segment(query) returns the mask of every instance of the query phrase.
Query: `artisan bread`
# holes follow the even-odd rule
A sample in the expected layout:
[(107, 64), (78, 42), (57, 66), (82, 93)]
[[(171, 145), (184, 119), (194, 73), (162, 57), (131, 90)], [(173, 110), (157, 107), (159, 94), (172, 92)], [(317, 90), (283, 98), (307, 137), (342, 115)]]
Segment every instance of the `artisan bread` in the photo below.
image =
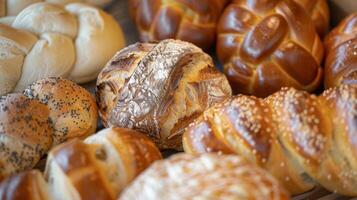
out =
[(357, 12), (351, 14), (341, 21), (326, 37), (324, 42), (326, 49), (325, 72), (325, 88), (335, 87), (341, 84), (357, 84)]
[(96, 78), (98, 74), (105, 64), (114, 54), (117, 51), (123, 47), (125, 43), (123, 33), (114, 18), (100, 9), (83, 4), (76, 3), (66, 5), (65, 7), (48, 3), (39, 3), (29, 6), (17, 15), (10, 27), (5, 25), (0, 25), (0, 49), (2, 58), (0, 61), (0, 89), (2, 95), (14, 91), (21, 91), (30, 84), (40, 79), (48, 77), (66, 77), (78, 83), (82, 83), (90, 81)]
[(290, 199), (288, 194), (280, 184), (270, 175), (265, 171), (244, 160), (240, 157), (233, 155), (223, 155), (207, 154), (198, 156), (194, 156), (186, 154), (176, 154), (165, 160), (156, 162), (144, 172), (129, 186), (125, 189), (120, 198), (122, 200), (164, 200), (168, 199), (177, 200), (206, 199), (228, 199), (251, 200), (285, 200)]
[(187, 153), (200, 154), (209, 152), (232, 153), (241, 155), (269, 171), (293, 194), (303, 193), (313, 188), (317, 183), (334, 192), (349, 196), (357, 196), (357, 147), (355, 141), (357, 130), (357, 84), (344, 85), (324, 91), (323, 95), (317, 96), (291, 88), (285, 88), (265, 99), (258, 98), (251, 96), (238, 95), (205, 111), (196, 121), (189, 126), (183, 137), (184, 148)]
[(161, 159), (161, 154), (155, 145), (144, 135), (133, 130), (117, 128), (110, 128), (101, 131), (95, 135), (89, 137), (83, 142), (77, 139), (68, 142), (60, 145), (53, 149), (49, 154), (45, 174), (46, 177), (49, 182), (50, 190), (54, 198), (66, 200), (71, 199), (116, 199), (123, 188), (132, 181), (135, 177), (155, 160)]
[(143, 132), (150, 136), (161, 149), (166, 149), (170, 148), (181, 149), (181, 134), (186, 126), (203, 111), (214, 104), (223, 100), (231, 95), (231, 89), (225, 76), (216, 69), (210, 56), (205, 53), (199, 48), (190, 43), (177, 40), (165, 40), (158, 43), (138, 43), (130, 46), (117, 53), (108, 63), (98, 77), (96, 94), (101, 116), (105, 126), (131, 128)]
[(282, 87), (292, 87), (309, 91), (314, 91), (319, 87), (322, 79), (323, 72), (320, 66), (323, 55), (323, 46), (310, 17), (304, 9), (292, 0), (268, 0), (264, 1), (244, 0), (235, 0), (230, 3), (221, 16), (218, 24), (217, 49), (217, 53), (220, 60), (223, 64), (224, 70), (235, 94), (236, 93), (250, 94), (261, 97), (264, 97), (277, 91)]

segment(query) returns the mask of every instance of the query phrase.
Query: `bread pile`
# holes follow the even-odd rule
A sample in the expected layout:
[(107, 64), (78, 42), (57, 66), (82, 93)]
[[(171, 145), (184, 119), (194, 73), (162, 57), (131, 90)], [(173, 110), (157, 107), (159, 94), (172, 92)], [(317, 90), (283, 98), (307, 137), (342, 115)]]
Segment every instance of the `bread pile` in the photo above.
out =
[(64, 7), (58, 5), (47, 3), (37, 3), (26, 8), (16, 16), (11, 26), (0, 24), (0, 95), (15, 91), (20, 91), (33, 82), (43, 78), (52, 77), (63, 77), (68, 78), (78, 83), (82, 83), (94, 80), (107, 61), (120, 49), (124, 46), (124, 38), (121, 30), (114, 18), (100, 9), (79, 3), (69, 4)]
[[(125, 43), (120, 28), (113, 18), (98, 8), (63, 0), (63, 5), (41, 2), (22, 8), (33, 1), (0, 1), (0, 16), (18, 10), (22, 10), (18, 15), (4, 20), (11, 25), (0, 24), (0, 95), (16, 91), (25, 91), (0, 97), (0, 181), (0, 199), (53, 199), (57, 200), (122, 199), (200, 199), (283, 200), (321, 186), (332, 192), (357, 197), (357, 13), (351, 14), (329, 33), (329, 11), (326, 0), (169, 0), (129, 0), (129, 8), (142, 40), (149, 43), (136, 43), (118, 51)], [(223, 65), (224, 74), (217, 70), (211, 57), (201, 49), (208, 50), (216, 40), (217, 54)], [(97, 103), (86, 90), (68, 80), (51, 76), (68, 78), (78, 83), (84, 83), (96, 79), (95, 94)], [(163, 160), (159, 150), (186, 151)], [(97, 107), (105, 129), (93, 134), (97, 127)], [(47, 164), (39, 171), (33, 169), (41, 158)], [(323, 79), (325, 89), (321, 94), (322, 86)]]
[(97, 119), (98, 117), (96, 104), (94, 98), (83, 88), (68, 80), (57, 78), (49, 78), (35, 82), (26, 89), (23, 94), (19, 93), (10, 94), (0, 97), (0, 179), (8, 175), (33, 168), (42, 157), (54, 146), (71, 139), (76, 138), (84, 138), (95, 132), (97, 125)]

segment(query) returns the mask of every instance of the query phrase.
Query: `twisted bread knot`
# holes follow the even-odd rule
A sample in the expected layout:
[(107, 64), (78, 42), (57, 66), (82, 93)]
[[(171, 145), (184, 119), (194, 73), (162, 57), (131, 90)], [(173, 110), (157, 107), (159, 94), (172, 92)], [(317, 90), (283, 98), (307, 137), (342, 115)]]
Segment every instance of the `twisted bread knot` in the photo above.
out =
[(98, 6), (104, 6), (110, 2), (112, 0), (0, 0), (0, 18), (3, 17), (10, 16), (14, 16), (18, 15), (21, 11), (32, 4), (43, 2), (53, 3), (63, 5), (71, 3), (80, 2), (86, 3)]
[(68, 80), (57, 78), (47, 78), (34, 83), (26, 89), (23, 95), (19, 93), (11, 94), (0, 97), (0, 179), (5, 176), (33, 168), (37, 163), (49, 150), (53, 146), (74, 138), (84, 138), (96, 131), (98, 115), (95, 101), (89, 92), (72, 82)]
[(357, 84), (357, 12), (347, 17), (335, 28), (329, 33), (325, 39), (324, 43), (327, 51), (326, 55), (325, 68), (325, 87), (327, 88), (337, 86), (341, 84)]
[(357, 125), (357, 85), (344, 85), (340, 87), (326, 91), (320, 96), (315, 96), (302, 91), (298, 91), (294, 89), (284, 89), (265, 99), (261, 99), (251, 96), (239, 95), (209, 109), (192, 124), (188, 128), (184, 134), (183, 139), (184, 148), (186, 152), (196, 154), (208, 152), (236, 153), (242, 155), (253, 162), (265, 168), (281, 181), (291, 193), (298, 194), (311, 189), (317, 182), (328, 189), (346, 195), (357, 196), (357, 147), (356, 143)]
[(15, 19), (11, 27), (0, 24), (0, 89), (0, 94), (4, 94), (12, 91), (20, 91), (33, 82), (42, 78), (51, 77), (67, 77), (78, 83), (82, 83), (95, 79), (104, 65), (114, 54), (118, 50), (125, 45), (122, 32), (116, 21), (111, 16), (99, 9), (79, 3), (74, 4), (70, 4), (65, 7), (47, 3), (39, 3), (30, 6), (23, 10)]
[(314, 90), (319, 86), (322, 75), (322, 70), (319, 65), (322, 59), (323, 53), (323, 46), (315, 30), (310, 18), (302, 7), (290, 0), (274, 0), (260, 1), (244, 0), (246, 1), (234, 0), (226, 9), (222, 15), (218, 25), (218, 31), (217, 52), (220, 59), (224, 64), (224, 70), (235, 92), (245, 93), (263, 97), (277, 91), (283, 86), (289, 86), (310, 91)]
[(130, 5), (133, 17), (139, 31), (141, 40), (145, 42), (174, 38), (190, 42), (202, 48), (207, 49), (211, 46), (215, 39), (216, 25), (222, 10), (228, 1), (226, 0), (171, 0), (167, 1), (161, 0), (130, 0)]

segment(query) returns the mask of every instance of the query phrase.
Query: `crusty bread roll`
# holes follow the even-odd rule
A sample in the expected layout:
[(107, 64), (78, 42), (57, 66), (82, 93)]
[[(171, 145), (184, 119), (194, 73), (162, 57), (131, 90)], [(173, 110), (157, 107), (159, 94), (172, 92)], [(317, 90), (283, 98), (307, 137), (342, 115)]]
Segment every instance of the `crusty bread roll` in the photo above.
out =
[(63, 5), (71, 3), (86, 3), (98, 6), (104, 6), (111, 2), (111, 0), (0, 0), (0, 19), (1, 17), (10, 16), (14, 16), (18, 15), (21, 11), (32, 4), (43, 2), (54, 3), (58, 4)]
[(76, 3), (66, 5), (65, 7), (48, 3), (39, 3), (29, 6), (17, 15), (12, 23), (11, 27), (4, 25), (0, 25), (0, 90), (0, 94), (5, 94), (14, 90), (20, 91), (33, 82), (42, 78), (51, 77), (67, 77), (78, 83), (83, 83), (95, 79), (100, 71), (108, 60), (114, 55), (114, 53), (123, 47), (125, 43), (123, 33), (114, 18), (100, 9), (83, 4)]
[(155, 145), (143, 134), (128, 129), (114, 128), (102, 130), (102, 131), (86, 139), (84, 143), (76, 139), (60, 145), (51, 150), (48, 157), (45, 174), (50, 186), (50, 190), (55, 200), (90, 199), (116, 199), (123, 187), (130, 183), (138, 174), (156, 160), (161, 159), (161, 154)]
[(0, 97), (0, 178), (12, 174), (34, 167), (40, 159), (43, 156), (48, 152), (51, 147), (73, 138), (83, 138), (95, 132), (98, 118), (97, 109), (94, 98), (83, 88), (70, 81), (59, 78), (49, 78), (33, 83), (29, 88), (25, 90), (24, 95), (20, 94), (11, 94)]
[(312, 20), (315, 26), (316, 30), (322, 39), (325, 36), (328, 31), (329, 27), (330, 17), (330, 13), (328, 5), (326, 0), (293, 0), (305, 9), (311, 17)]
[(80, 86), (71, 81), (60, 78), (47, 78), (38, 81), (30, 85), (23, 93), (29, 98), (38, 100), (49, 108), (50, 112), (50, 117), (54, 131), (52, 134), (53, 140), (53, 146), (57, 145), (73, 138), (78, 138), (83, 139), (96, 131), (98, 116), (96, 102), (89, 92)]
[(177, 154), (165, 160), (156, 162), (145, 171), (129, 186), (125, 189), (120, 198), (122, 200), (167, 200), (165, 199), (176, 200), (207, 199), (228, 199), (251, 200), (285, 200), (290, 199), (289, 196), (283, 188), (274, 178), (265, 171), (234, 155), (223, 155), (207, 154), (199, 156), (194, 156), (186, 154)]
[(31, 171), (27, 171), (8, 177), (0, 182), (0, 199), (3, 200), (50, 200), (52, 199), (49, 193), (47, 184), (44, 179), (41, 173), (35, 169)]
[(207, 50), (215, 41), (216, 28), (219, 17), (224, 7), (230, 0), (172, 0), (168, 1), (164, 0), (129, 0), (129, 8), (133, 19), (136, 24), (142, 42), (150, 42), (172, 38), (187, 41)]
[(224, 71), (231, 84), (234, 93), (252, 94), (260, 97), (264, 97), (277, 91), (282, 87), (293, 87), (310, 91), (316, 90), (320, 85), (323, 74), (320, 66), (323, 55), (323, 46), (310, 17), (304, 9), (292, 0), (267, 0), (263, 1), (249, 0), (233, 0), (224, 11), (218, 23), (217, 50), (218, 57), (224, 65)]
[(177, 40), (164, 40), (158, 43), (138, 43), (130, 46), (117, 53), (108, 63), (98, 77), (96, 94), (101, 116), (106, 126), (113, 126), (131, 128), (141, 131), (149, 135), (161, 149), (170, 148), (180, 149), (182, 146), (181, 135), (185, 127), (196, 117), (206, 109), (214, 104), (223, 100), (231, 95), (231, 89), (225, 76), (215, 68), (210, 56), (205, 53), (199, 48), (190, 43)]
[(326, 49), (325, 72), (325, 88), (328, 88), (340, 85), (341, 84), (357, 84), (357, 11), (348, 16), (339, 23), (325, 38), (324, 42)]
[(350, 196), (357, 196), (357, 147), (356, 143), (357, 131), (357, 84), (352, 85), (342, 85), (337, 88), (327, 90), (320, 96), (311, 95), (306, 92), (286, 88), (272, 95), (265, 99), (261, 99), (251, 96), (238, 95), (205, 111), (196, 121), (189, 126), (183, 137), (184, 148), (187, 153), (198, 154), (209, 152), (234, 153), (241, 155), (271, 172), (291, 193), (296, 194), (304, 192), (310, 189), (317, 183), (332, 191)]
[(21, 94), (8, 94), (10, 95), (0, 97), (0, 179), (10, 174), (13, 174), (27, 169), (31, 169), (48, 150), (52, 145), (52, 135), (53, 129), (50, 123), (49, 116), (49, 109), (38, 101), (27, 98)]

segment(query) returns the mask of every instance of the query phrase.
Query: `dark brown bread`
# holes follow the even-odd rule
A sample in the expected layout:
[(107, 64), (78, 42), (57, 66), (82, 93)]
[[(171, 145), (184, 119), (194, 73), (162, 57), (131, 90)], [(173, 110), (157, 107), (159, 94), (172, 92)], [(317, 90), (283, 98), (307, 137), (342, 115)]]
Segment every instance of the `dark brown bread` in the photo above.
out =
[(140, 34), (141, 41), (146, 42), (155, 41), (172, 38), (174, 39), (178, 39), (190, 42), (202, 48), (207, 49), (212, 45), (215, 39), (216, 29), (217, 22), (222, 11), (228, 0), (172, 0), (168, 1), (162, 0), (130, 0), (130, 9), (133, 19), (136, 24)]
[(325, 87), (328, 88), (340, 85), (341, 84), (357, 84), (357, 12), (356, 12), (346, 17), (337, 27), (336, 27), (329, 33), (325, 39), (324, 43), (326, 48), (325, 75)]
[(243, 156), (272, 173), (293, 194), (298, 194), (309, 190), (317, 183), (332, 191), (346, 195), (357, 196), (357, 146), (356, 142), (357, 132), (357, 85), (343, 85), (337, 88), (327, 90), (320, 96), (311, 95), (306, 92), (286, 88), (264, 99), (249, 96), (239, 95), (230, 99), (207, 110), (193, 123), (189, 126), (184, 135), (183, 142), (185, 151), (194, 154), (199, 154), (207, 152), (235, 153)]
[(224, 63), (224, 70), (231, 84), (234, 93), (252, 94), (260, 97), (264, 97), (279, 90), (282, 86), (288, 86), (309, 91), (315, 90), (320, 84), (322, 77), (322, 69), (320, 65), (323, 55), (323, 46), (311, 20), (306, 11), (292, 0), (234, 0), (228, 6), (223, 13), (219, 21), (218, 27), (217, 50), (218, 57)]
[(199, 48), (189, 43), (176, 40), (165, 40), (155, 44), (148, 43), (140, 44), (135, 44), (128, 47), (117, 53), (100, 74), (97, 81), (97, 89), (96, 94), (100, 112), (105, 126), (111, 126), (133, 128), (149, 135), (161, 149), (170, 148), (181, 149), (182, 145), (181, 140), (182, 133), (185, 127), (195, 118), (206, 109), (214, 104), (223, 100), (231, 96), (231, 89), (225, 76), (215, 68), (210, 56), (205, 53)]

